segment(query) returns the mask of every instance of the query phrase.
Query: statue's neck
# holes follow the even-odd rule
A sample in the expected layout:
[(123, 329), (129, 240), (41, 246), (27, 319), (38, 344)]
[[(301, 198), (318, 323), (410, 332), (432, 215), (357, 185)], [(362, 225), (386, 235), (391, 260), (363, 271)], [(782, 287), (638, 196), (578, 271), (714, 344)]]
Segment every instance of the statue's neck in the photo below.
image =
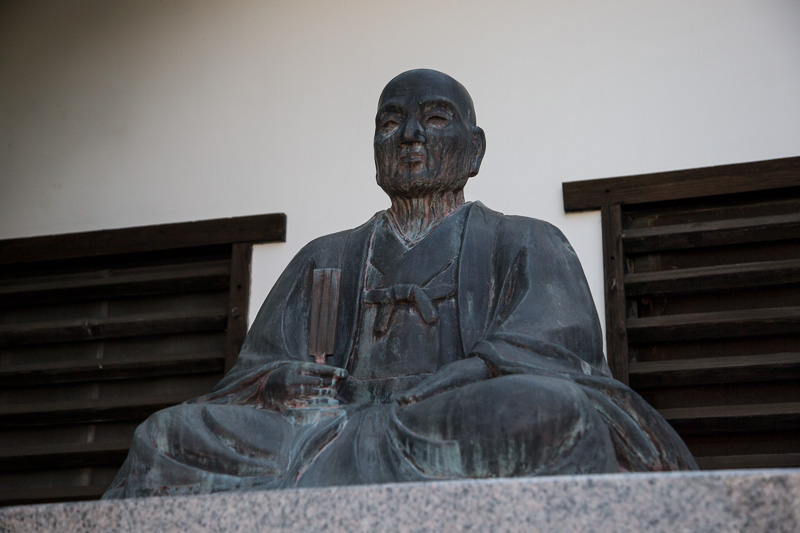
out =
[(448, 191), (441, 193), (436, 193), (419, 198), (411, 198), (391, 196), (391, 205), (387, 212), (407, 241), (414, 242), (419, 241), (448, 216), (454, 212), (465, 203), (463, 188), (455, 191)]

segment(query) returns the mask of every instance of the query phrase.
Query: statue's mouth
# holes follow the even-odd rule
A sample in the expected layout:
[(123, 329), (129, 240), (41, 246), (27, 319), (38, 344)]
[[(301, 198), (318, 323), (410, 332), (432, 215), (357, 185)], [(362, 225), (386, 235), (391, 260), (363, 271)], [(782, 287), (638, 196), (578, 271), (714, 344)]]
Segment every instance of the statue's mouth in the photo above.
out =
[(414, 149), (410, 150), (401, 150), (398, 159), (401, 163), (421, 163), (425, 161), (426, 157), (424, 150)]

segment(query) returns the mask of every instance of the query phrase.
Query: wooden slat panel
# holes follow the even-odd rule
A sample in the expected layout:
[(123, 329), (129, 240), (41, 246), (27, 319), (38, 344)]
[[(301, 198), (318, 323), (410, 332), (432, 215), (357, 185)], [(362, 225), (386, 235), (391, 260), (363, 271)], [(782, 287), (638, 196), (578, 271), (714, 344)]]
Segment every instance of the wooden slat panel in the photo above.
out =
[(45, 386), (11, 387), (3, 389), (4, 404), (12, 407), (20, 405), (40, 405), (46, 410), (51, 406), (64, 402), (81, 401), (129, 400), (136, 403), (143, 397), (179, 396), (193, 394), (198, 396), (210, 391), (219, 380), (220, 374), (180, 374), (150, 378), (89, 382), (59, 383)]
[(701, 383), (703, 384), (640, 389), (639, 393), (646, 402), (656, 409), (690, 408), (712, 406), (728, 406), (755, 405), (765, 403), (786, 403), (800, 400), (800, 381), (794, 380), (774, 380), (767, 382)]
[(649, 251), (692, 248), (769, 241), (796, 239), (800, 238), (800, 213), (781, 215), (674, 225), (624, 230), (622, 237), (626, 254), (640, 253)]
[(6, 428), (0, 431), (0, 455), (11, 449), (22, 448), (33, 448), (42, 446), (61, 445), (80, 445), (92, 442), (130, 441), (139, 422), (134, 420), (116, 422), (64, 424), (45, 426), (24, 426), (12, 428)]
[(789, 403), (736, 405), (730, 406), (711, 406), (663, 409), (659, 411), (678, 433), (738, 432), (768, 430), (795, 430), (800, 428), (800, 403)]
[[(621, 228), (603, 222), (604, 260), (616, 252), (621, 266), (614, 270), (605, 268), (607, 332), (614, 328), (613, 317), (623, 316), (629, 384), (668, 419), (696, 455), (701, 468), (743, 468), (800, 466), (800, 300), (800, 157), (770, 161), (564, 184), (565, 211), (601, 208), (601, 216), (622, 204)], [(613, 298), (607, 289), (619, 268), (626, 269), (623, 298)], [(621, 250), (609, 252), (608, 244), (621, 235)], [(609, 362), (615, 358), (609, 341)]]
[(788, 214), (800, 212), (800, 187), (792, 189), (784, 189), (777, 191), (760, 191), (741, 194), (709, 197), (665, 203), (649, 203), (625, 206), (623, 216), (623, 228), (627, 229), (693, 223), (709, 222), (719, 220), (747, 218)]
[(156, 411), (178, 404), (197, 396), (197, 392), (182, 392), (180, 393), (157, 396), (128, 397), (98, 400), (86, 400), (25, 404), (0, 405), (0, 427), (12, 427), (28, 425), (56, 423), (60, 424), (95, 421), (138, 419), (143, 420)]
[(562, 185), (565, 212), (600, 209), (603, 205), (666, 201), (780, 188), (800, 186), (800, 157), (786, 158), (694, 169), (654, 173), (623, 177), (567, 182)]
[(0, 484), (14, 489), (0, 492), (1, 503), (26, 503), (94, 498), (103, 494), (125, 456), (134, 427), (153, 412), (208, 393), (223, 374), (226, 352), (238, 351), (246, 329), (249, 288), (250, 253), (253, 243), (285, 240), (285, 215), (262, 216), (0, 241), (0, 353)]
[(205, 263), (107, 271), (103, 273), (95, 273), (96, 277), (89, 278), (85, 276), (53, 276), (40, 279), (25, 279), (15, 283), (6, 282), (0, 286), (0, 297), (7, 306), (49, 303), (63, 300), (76, 301), (136, 295), (140, 296), (156, 294), (227, 289), (229, 281), (229, 261), (214, 261)]
[(643, 318), (660, 316), (741, 311), (756, 309), (791, 307), (800, 304), (800, 284), (780, 286), (768, 286), (730, 290), (720, 290), (689, 293), (682, 292), (645, 295), (639, 296), (633, 299), (637, 307), (638, 317)]
[(8, 488), (0, 488), (0, 505), (19, 505), (73, 501), (99, 499), (108, 488), (108, 484), (101, 485), (81, 485), (61, 487), (46, 487), (28, 488), (22, 489), (14, 487)]
[(699, 358), (651, 362), (631, 362), (629, 368), (631, 384), (636, 390), (657, 387), (681, 386), (699, 384), (720, 383), (757, 382), (792, 380), (800, 380), (800, 353), (777, 353), (756, 355), (708, 358)]
[(225, 331), (212, 331), (210, 332), (195, 332), (124, 338), (95, 340), (83, 342), (5, 347), (0, 350), (0, 369), (15, 366), (23, 366), (31, 364), (54, 365), (57, 369), (61, 365), (91, 366), (97, 363), (98, 356), (106, 362), (114, 363), (123, 362), (130, 357), (134, 358), (151, 354), (155, 357), (171, 357), (171, 354), (181, 354), (188, 353), (201, 354), (214, 352), (220, 354), (224, 354)]
[(800, 307), (786, 307), (782, 308), (741, 310), (726, 312), (701, 313), (630, 319), (627, 327), (629, 341), (633, 343), (672, 342), (694, 339), (708, 339), (789, 334), (800, 332)]
[(755, 454), (749, 455), (715, 456), (695, 457), (699, 467), (704, 470), (713, 469), (734, 469), (757, 468), (795, 468), (800, 467), (800, 453), (788, 453), (786, 454)]
[(207, 373), (223, 373), (224, 357), (222, 353), (205, 353), (150, 354), (144, 353), (119, 360), (100, 359), (91, 363), (70, 361), (38, 363), (0, 367), (0, 387), (25, 386), (86, 381), (95, 381), (152, 377), (159, 377), (178, 374)]
[(42, 446), (8, 449), (0, 449), (0, 471), (9, 472), (31, 469), (60, 468), (66, 468), (86, 466), (113, 465), (118, 466), (122, 464), (130, 447), (130, 440), (122, 441), (76, 443), (66, 444), (54, 443), (46, 446)]
[(785, 285), (800, 282), (800, 259), (738, 264), (630, 274), (625, 276), (625, 288), (628, 296), (680, 292), (697, 292), (721, 289), (732, 289), (748, 287), (760, 287), (772, 285)]
[(40, 261), (51, 261), (71, 258), (92, 257), (108, 255), (234, 243), (240, 242), (255, 243), (285, 241), (286, 215), (273, 214), (141, 227), (16, 239), (0, 240), (0, 264), (7, 264)]
[(683, 440), (696, 457), (746, 455), (763, 454), (778, 455), (800, 453), (800, 431), (773, 431), (768, 430), (756, 433), (719, 433), (703, 435), (686, 435)]
[(92, 340), (99, 339), (198, 331), (221, 330), (225, 328), (227, 321), (226, 313), (213, 309), (192, 312), (166, 313), (147, 315), (89, 319), (85, 320), (64, 320), (45, 323), (0, 325), (0, 346), (8, 346)]
[(714, 339), (689, 339), (669, 343), (657, 342), (653, 343), (631, 344), (629, 350), (631, 359), (639, 362), (652, 361), (683, 360), (695, 358), (727, 357), (732, 356), (747, 356), (759, 354), (784, 353), (790, 352), (795, 353), (800, 352), (800, 334), (790, 335), (760, 336)]
[(795, 260), (800, 258), (800, 239), (791, 240), (744, 244), (727, 247), (721, 246), (702, 248), (692, 248), (630, 255), (626, 258), (632, 266), (631, 271), (638, 273), (675, 270), (677, 271), (690, 268), (701, 268), (737, 264)]

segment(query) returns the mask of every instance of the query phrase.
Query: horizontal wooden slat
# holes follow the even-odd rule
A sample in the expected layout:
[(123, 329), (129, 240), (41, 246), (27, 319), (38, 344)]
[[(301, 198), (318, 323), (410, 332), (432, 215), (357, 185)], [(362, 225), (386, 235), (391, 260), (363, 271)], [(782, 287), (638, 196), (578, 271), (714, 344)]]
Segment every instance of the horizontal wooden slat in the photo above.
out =
[(663, 250), (691, 248), (794, 239), (800, 239), (800, 212), (782, 215), (747, 218), (632, 229), (624, 230), (622, 236), (624, 249), (626, 254)]
[(800, 380), (800, 353), (779, 353), (742, 356), (686, 359), (665, 361), (643, 362), (629, 362), (629, 377), (632, 388), (636, 389), (718, 383), (758, 382), (788, 380)]
[(764, 454), (721, 456), (715, 456), (695, 457), (699, 467), (704, 470), (717, 469), (770, 468), (795, 468), (800, 467), (800, 453), (787, 453), (783, 454)]
[(662, 409), (659, 411), (679, 434), (688, 433), (737, 432), (769, 430), (773, 431), (782, 430), (791, 430), (800, 428), (800, 403), (786, 403), (710, 406)]
[(211, 309), (191, 312), (157, 314), (107, 318), (97, 318), (82, 320), (63, 320), (46, 323), (10, 324), (0, 326), (0, 346), (8, 346), (62, 342), (80, 341), (185, 332), (223, 330), (227, 323), (227, 314), (222, 310)]
[(674, 342), (696, 339), (708, 339), (789, 334), (800, 332), (800, 307), (782, 307), (784, 308), (754, 309), (706, 313), (696, 313), (629, 319), (627, 326), (629, 343)]
[(76, 443), (68, 444), (53, 443), (34, 447), (0, 449), (0, 470), (7, 472), (31, 469), (64, 468), (107, 465), (119, 465), (124, 461), (130, 446), (130, 440), (122, 441)]
[(14, 427), (30, 425), (58, 423), (60, 424), (95, 421), (144, 419), (154, 412), (183, 402), (197, 396), (198, 393), (183, 393), (155, 396), (118, 398), (110, 399), (39, 403), (35, 404), (20, 404), (0, 405), (0, 427)]
[(53, 276), (39, 280), (34, 279), (24, 280), (20, 283), (0, 285), (0, 297), (7, 306), (49, 303), (60, 301), (75, 301), (136, 295), (140, 296), (156, 294), (227, 289), (229, 282), (230, 260), (194, 264), (121, 270), (102, 277)]
[(754, 192), (731, 196), (731, 195), (701, 198), (676, 202), (664, 202), (625, 206), (623, 228), (637, 228), (732, 219), (779, 215), (800, 212), (800, 187), (793, 189), (785, 189)]
[(746, 288), (800, 283), (800, 259), (773, 261), (681, 269), (629, 274), (625, 276), (625, 289), (628, 296), (683, 292), (697, 292), (724, 289)]
[(203, 353), (153, 354), (145, 353), (127, 357), (123, 360), (97, 360), (91, 363), (67, 361), (44, 363), (33, 363), (0, 367), (0, 387), (22, 386), (89, 381), (96, 381), (150, 377), (159, 377), (178, 374), (207, 373), (222, 373), (224, 365), (224, 354), (220, 352)]
[(286, 220), (285, 213), (272, 214), (149, 226), (15, 239), (0, 240), (0, 264), (7, 264), (109, 255), (235, 243), (285, 242)]
[(562, 184), (565, 212), (599, 209), (604, 205), (666, 201), (800, 186), (800, 156), (778, 159), (701, 168), (644, 174), (631, 176), (569, 182)]
[(38, 504), (57, 502), (88, 500), (99, 499), (108, 488), (108, 485), (81, 485), (79, 486), (49, 487), (22, 489), (12, 487), (0, 488), (0, 505), (15, 505)]

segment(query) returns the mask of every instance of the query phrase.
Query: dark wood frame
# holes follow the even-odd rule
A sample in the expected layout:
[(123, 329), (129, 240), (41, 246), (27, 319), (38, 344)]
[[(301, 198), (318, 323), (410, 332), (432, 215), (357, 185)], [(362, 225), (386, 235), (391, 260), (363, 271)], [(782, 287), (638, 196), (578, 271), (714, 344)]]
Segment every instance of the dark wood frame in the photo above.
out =
[[(636, 240), (646, 238), (667, 238), (656, 234), (651, 236), (629, 231), (623, 235), (622, 226), (622, 206), (698, 198), (759, 191), (800, 187), (800, 156), (765, 161), (725, 165), (696, 169), (663, 172), (623, 177), (567, 182), (562, 184), (564, 208), (566, 213), (600, 209), (601, 215), (603, 242), (604, 290), (606, 305), (606, 334), (610, 365), (615, 377), (628, 384), (628, 376), (626, 315), (624, 301), (626, 293), (623, 252), (623, 239), (630, 246), (636, 247)], [(800, 217), (790, 216), (770, 221), (769, 229), (788, 235), (800, 234)], [(788, 270), (785, 275), (798, 275), (795, 267)], [(753, 228), (743, 230), (752, 232)]]
[[(148, 353), (134, 354), (123, 359), (97, 362), (64, 360), (60, 362), (31, 360), (0, 368), (0, 387), (23, 390), (97, 383), (107, 383), (187, 376), (220, 376), (234, 365), (247, 331), (253, 244), (286, 241), (286, 215), (272, 214), (57, 235), (0, 240), (0, 276), (11, 276), (0, 281), (0, 299), (8, 309), (23, 308), (47, 309), (47, 305), (121, 298), (147, 298), (164, 294), (187, 294), (212, 292), (228, 302), (223, 308), (155, 312), (144, 315), (64, 319), (0, 324), (0, 347), (38, 346), (43, 343), (66, 343), (167, 334), (205, 334), (224, 335), (224, 358), (220, 349), (212, 353), (176, 353), (164, 358)], [(121, 397), (93, 399), (77, 398), (45, 403), (0, 404), (0, 430), (23, 431), (74, 424), (92, 424), (115, 420), (140, 421), (155, 411), (188, 399), (184, 390), (153, 396), (143, 395), (132, 402)], [(130, 442), (119, 439), (100, 442), (42, 442), (42, 446), (7, 446), (0, 450), (0, 473), (22, 477), (28, 472), (120, 465)], [(30, 503), (95, 498), (106, 488), (98, 485), (70, 485), (61, 487), (28, 489), (0, 488), (0, 503)], [(124, 268), (111, 277), (75, 276), (84, 266), (94, 272), (98, 265)], [(167, 264), (174, 259), (183, 265), (179, 269), (143, 266)], [(41, 279), (28, 271), (43, 272)], [(70, 275), (60, 275), (65, 265)]]
[[(678, 314), (640, 318), (636, 298), (646, 295), (670, 294), (689, 295), (724, 290), (760, 291), (772, 287), (795, 291), (800, 280), (800, 258), (795, 255), (777, 260), (759, 258), (755, 264), (742, 259), (733, 264), (648, 272), (628, 271), (637, 259), (675, 250), (686, 255), (691, 249), (718, 250), (733, 257), (750, 243), (791, 243), (795, 251), (800, 237), (800, 213), (796, 208), (800, 192), (800, 156), (758, 162), (563, 183), (565, 213), (600, 209), (602, 225), (606, 334), (609, 365), (614, 376), (642, 394), (657, 394), (659, 399), (691, 390), (696, 394), (743, 390), (736, 387), (762, 387), (765, 404), (715, 405), (710, 395), (700, 407), (683, 403), (680, 398), (668, 401), (676, 407), (659, 409), (679, 433), (704, 451), (701, 466), (711, 468), (753, 466), (800, 466), (800, 448), (786, 445), (787, 439), (797, 439), (800, 429), (800, 402), (791, 399), (773, 400), (770, 393), (782, 388), (785, 397), (800, 380), (800, 353), (795, 349), (765, 348), (744, 356), (719, 354), (683, 359), (637, 361), (630, 350), (678, 342), (714, 343), (719, 339), (747, 337), (785, 339), (794, 347), (800, 327), (800, 306), (788, 302), (776, 307), (731, 309)], [(790, 202), (792, 212), (771, 212), (742, 218), (713, 215), (706, 221), (693, 220), (683, 224), (674, 216), (666, 226), (645, 226), (632, 222), (645, 213), (658, 217), (694, 208), (736, 210), (750, 202), (763, 202), (771, 207), (773, 201)], [(715, 455), (713, 448), (726, 439), (739, 439), (747, 455)]]
[(663, 172), (621, 177), (566, 182), (562, 184), (564, 208), (566, 213), (600, 209), (604, 206), (676, 200), (800, 186), (800, 156), (762, 161), (725, 165), (695, 169)]
[[(196, 327), (201, 330), (208, 321), (227, 320), (228, 336), (226, 351), (225, 370), (229, 370), (235, 362), (247, 331), (247, 319), (251, 278), (250, 269), (253, 245), (271, 242), (286, 242), (286, 214), (272, 214), (127, 228), (35, 237), (0, 240), (0, 265), (5, 265), (136, 253), (220, 245), (232, 245), (228, 313), (227, 317), (187, 318), (198, 322)], [(34, 297), (34, 293), (42, 294), (41, 289), (32, 289), (28, 294), (16, 288), (13, 292), (0, 287), (0, 297), (17, 299)], [(38, 333), (67, 337), (86, 334), (83, 325)], [(0, 343), (10, 340), (20, 332), (0, 327)], [(54, 290), (69, 294), (70, 286), (46, 287), (51, 297)], [(97, 329), (113, 329), (113, 324), (98, 324)], [(94, 331), (95, 338), (103, 332)], [(78, 290), (85, 291), (87, 287), (81, 286)], [(108, 282), (102, 289), (108, 291)]]

